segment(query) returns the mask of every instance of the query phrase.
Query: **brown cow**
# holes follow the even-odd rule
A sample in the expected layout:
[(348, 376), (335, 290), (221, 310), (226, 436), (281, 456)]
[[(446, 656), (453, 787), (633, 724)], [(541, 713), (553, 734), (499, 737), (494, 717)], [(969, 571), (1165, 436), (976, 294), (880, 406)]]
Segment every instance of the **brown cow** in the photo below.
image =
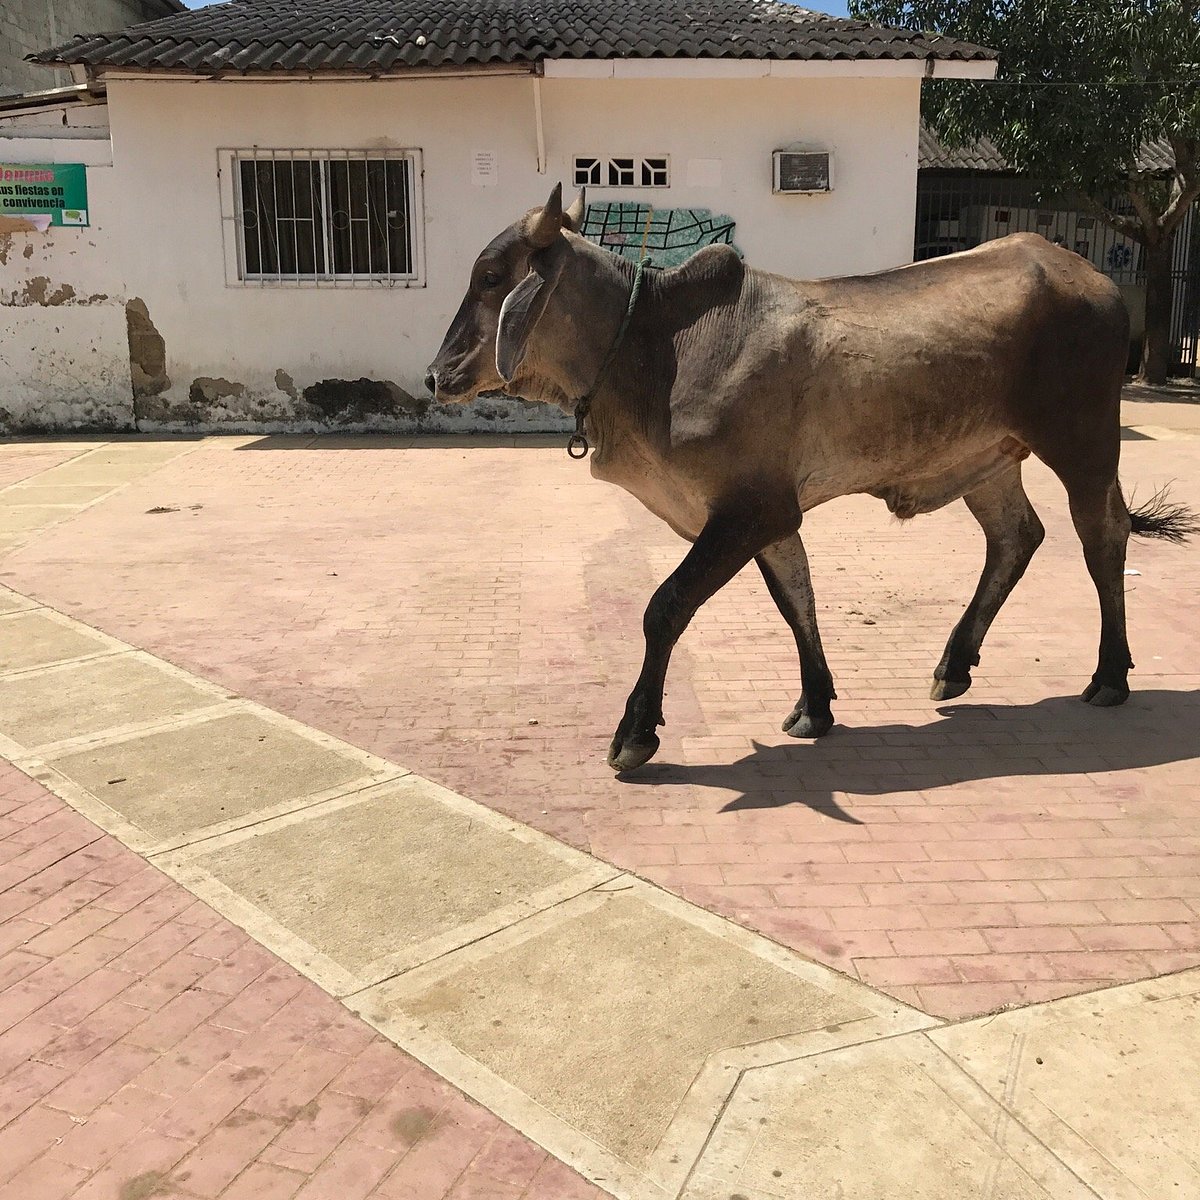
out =
[(1130, 512), (1118, 484), (1120, 396), (1129, 340), (1129, 318), (1117, 288), (1083, 259), (1034, 235), (1014, 235), (961, 254), (864, 277), (800, 282), (746, 267), (730, 246), (707, 246), (679, 268), (648, 273), (634, 298), (635, 266), (580, 237), (583, 196), (564, 214), (558, 187), (547, 202), (501, 233), (478, 257), (467, 294), (425, 381), (440, 402), (468, 402), (484, 391), (500, 391), (574, 410), (581, 398), (595, 394), (586, 419), (593, 476), (621, 485), (693, 545), (645, 610), (645, 661), (609, 750), (614, 770), (633, 770), (655, 755), (668, 657), (698, 608), (754, 558), (798, 645), (803, 694), (782, 728), (795, 737), (819, 737), (831, 729), (834, 686), (821, 646), (808, 564), (798, 531), (805, 511), (841, 495), (869, 492), (904, 519), (963, 498), (986, 534), (986, 560), (977, 590), (934, 672), (933, 700), (948, 700), (967, 691), (985, 634), (1045, 535), (1021, 482), (1021, 461), (1033, 452), (1061, 478), (1101, 607), (1099, 664), (1082, 698), (1095, 706), (1119, 705), (1129, 696), (1123, 568), (1129, 533), (1180, 540), (1198, 528), (1191, 513), (1160, 500)]

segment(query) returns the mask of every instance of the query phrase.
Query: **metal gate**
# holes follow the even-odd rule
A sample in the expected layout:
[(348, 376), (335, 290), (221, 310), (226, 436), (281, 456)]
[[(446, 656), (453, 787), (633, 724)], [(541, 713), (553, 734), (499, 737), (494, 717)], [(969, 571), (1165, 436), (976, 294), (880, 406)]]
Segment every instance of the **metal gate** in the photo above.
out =
[(1180, 373), (1195, 377), (1200, 360), (1200, 220), (1196, 219), (1197, 207), (1193, 205), (1176, 235), (1172, 271), (1173, 306), (1170, 336), (1172, 345), (1178, 353)]
[[(1145, 299), (1141, 244), (1121, 234), (1066, 196), (1039, 199), (1035, 183), (1015, 175), (976, 171), (924, 169), (919, 172), (914, 258), (919, 261), (966, 249), (1015, 232), (1035, 232), (1080, 254), (1120, 286), (1134, 311)], [(1200, 224), (1192, 207), (1176, 237), (1173, 271), (1174, 299), (1170, 337), (1177, 356), (1176, 372), (1195, 376), (1200, 338)]]

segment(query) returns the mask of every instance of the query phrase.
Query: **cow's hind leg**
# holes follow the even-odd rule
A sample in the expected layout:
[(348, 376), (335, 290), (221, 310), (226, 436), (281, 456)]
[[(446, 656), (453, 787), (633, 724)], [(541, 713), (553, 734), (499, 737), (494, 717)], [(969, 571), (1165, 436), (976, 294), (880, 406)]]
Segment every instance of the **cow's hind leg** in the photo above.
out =
[(1101, 613), (1101, 632), (1097, 670), (1080, 698), (1096, 707), (1108, 707), (1123, 704), (1129, 697), (1128, 672), (1133, 667), (1126, 631), (1124, 572), (1127, 542), (1131, 531), (1131, 519), (1118, 483), (1113, 479), (1106, 485), (1068, 484), (1068, 496), (1072, 518), (1083, 548), (1086, 564), (1097, 591)]
[(814, 596), (806, 553), (799, 535), (794, 534), (766, 548), (756, 559), (772, 598), (794, 633), (800, 660), (802, 691), (796, 706), (783, 723), (783, 731), (794, 737), (819, 737), (829, 732), (834, 722), (830, 702), (836, 698), (832, 677), (826, 662), (818, 629)]
[(656, 591), (647, 608), (643, 624), (646, 646), (642, 671), (628, 699), (625, 712), (610, 746), (607, 763), (618, 772), (634, 770), (649, 760), (659, 750), (657, 727), (663, 723), (662, 703), (666, 674), (672, 649), (700, 607), (743, 568), (768, 543), (779, 536), (778, 530), (766, 535), (744, 518), (715, 516), (709, 520), (679, 567)]
[(952, 699), (965, 693), (971, 685), (970, 667), (978, 665), (982, 643), (999, 610), (1023, 574), (1044, 536), (1044, 529), (1023, 488), (1020, 464), (1015, 464), (965, 496), (964, 500), (983, 530), (986, 538), (986, 560), (974, 596), (949, 639), (943, 657), (935, 670), (931, 698), (940, 701)]

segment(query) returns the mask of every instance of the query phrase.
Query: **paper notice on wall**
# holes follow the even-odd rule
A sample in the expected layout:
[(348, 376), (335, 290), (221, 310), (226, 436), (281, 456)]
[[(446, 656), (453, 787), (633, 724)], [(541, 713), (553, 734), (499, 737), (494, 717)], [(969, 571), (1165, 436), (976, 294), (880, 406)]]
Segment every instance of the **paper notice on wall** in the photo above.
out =
[(477, 150), (472, 153), (471, 181), (473, 185), (479, 187), (489, 187), (496, 186), (498, 182), (498, 169), (497, 156), (494, 151)]
[(691, 159), (687, 161), (686, 179), (687, 185), (691, 187), (716, 188), (721, 186), (722, 180), (722, 160), (706, 159)]

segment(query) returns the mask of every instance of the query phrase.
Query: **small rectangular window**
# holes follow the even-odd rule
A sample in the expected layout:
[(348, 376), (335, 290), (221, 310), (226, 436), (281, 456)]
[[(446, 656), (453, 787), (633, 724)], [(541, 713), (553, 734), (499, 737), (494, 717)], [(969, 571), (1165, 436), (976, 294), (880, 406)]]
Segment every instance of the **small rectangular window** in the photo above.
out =
[(231, 155), (235, 185), (235, 223), (238, 241), (239, 278), (245, 281), (275, 282), (336, 281), (419, 281), (416, 187), (419, 179), (412, 152), (233, 151)]
[(641, 186), (646, 187), (668, 187), (668, 167), (666, 158), (646, 158), (641, 161)]
[(575, 161), (574, 180), (575, 185), (579, 187), (594, 186), (600, 186), (602, 182), (602, 165), (600, 159), (584, 157), (577, 157)]
[(574, 178), (576, 186), (665, 188), (670, 186), (670, 168), (668, 155), (646, 157), (622, 156), (611, 157), (577, 156), (574, 160)]

